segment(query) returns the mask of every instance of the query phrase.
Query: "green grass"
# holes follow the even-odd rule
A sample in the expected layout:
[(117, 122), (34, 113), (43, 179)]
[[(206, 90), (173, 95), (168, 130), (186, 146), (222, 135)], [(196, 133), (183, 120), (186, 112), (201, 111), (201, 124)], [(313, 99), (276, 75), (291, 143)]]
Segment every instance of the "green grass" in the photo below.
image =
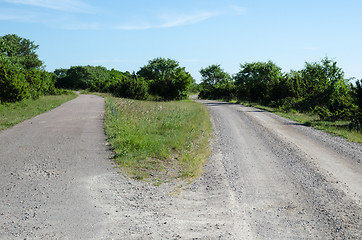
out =
[(187, 100), (166, 102), (140, 101), (120, 98), (106, 97), (106, 110), (105, 129), (110, 143), (115, 154), (114, 159), (119, 166), (133, 178), (150, 181), (157, 185), (174, 178), (190, 179), (201, 175), (204, 164), (210, 153), (209, 144), (209, 140), (212, 129), (208, 112), (204, 105)]
[(0, 131), (13, 126), (25, 120), (29, 119), (54, 108), (60, 105), (65, 102), (71, 100), (77, 96), (74, 94), (67, 95), (42, 96), (38, 99), (35, 100), (31, 99), (26, 99), (22, 101), (16, 103), (12, 103), (0, 104)]
[(295, 111), (291, 111), (287, 112), (282, 110), (278, 108), (274, 108), (260, 105), (261, 104), (246, 102), (242, 102), (241, 104), (261, 109), (272, 112), (280, 116), (287, 118), (305, 125), (310, 126), (315, 128), (332, 134), (338, 136), (345, 138), (350, 141), (355, 142), (362, 143), (362, 132), (354, 129), (350, 129), (350, 121), (324, 121), (320, 120), (319, 116), (315, 114), (307, 113), (302, 113)]

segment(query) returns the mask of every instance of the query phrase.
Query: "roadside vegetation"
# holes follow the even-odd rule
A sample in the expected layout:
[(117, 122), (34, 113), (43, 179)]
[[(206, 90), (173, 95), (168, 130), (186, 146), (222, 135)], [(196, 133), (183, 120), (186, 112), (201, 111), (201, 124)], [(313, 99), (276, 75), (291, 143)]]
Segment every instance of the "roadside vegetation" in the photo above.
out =
[(53, 73), (45, 71), (43, 63), (38, 57), (36, 51), (39, 46), (34, 44), (34, 42), (24, 38), (22, 38), (14, 34), (10, 34), (0, 37), (0, 104), (17, 102), (28, 98), (37, 99), (41, 96), (46, 95), (59, 95), (64, 93), (64, 91), (56, 88), (55, 83), (57, 80), (57, 76)]
[(253, 102), (232, 100), (231, 102), (242, 104), (242, 105), (257, 108), (268, 111), (283, 117), (290, 119), (306, 126), (314, 127), (315, 128), (333, 134), (333, 135), (342, 137), (350, 141), (355, 142), (362, 143), (362, 131), (358, 129), (351, 127), (351, 121), (346, 120), (326, 121), (321, 120), (319, 116), (312, 112), (307, 113), (303, 112), (293, 111), (286, 111), (282, 109), (263, 105)]
[(187, 71), (175, 60), (162, 58), (156, 58), (151, 60), (136, 73), (123, 72), (113, 69), (108, 71), (105, 67), (99, 66), (74, 66), (67, 69), (58, 69), (54, 71), (58, 79), (56, 83), (56, 87), (75, 90), (84, 89), (95, 92), (110, 93), (117, 97), (127, 98), (141, 100), (179, 100), (186, 99), (191, 86), (195, 86), (195, 81)]
[(362, 128), (362, 80), (351, 82), (344, 78), (344, 73), (342, 69), (338, 67), (336, 62), (326, 57), (319, 62), (311, 63), (305, 63), (305, 68), (299, 71), (292, 71), (288, 73), (283, 73), (279, 67), (271, 61), (267, 62), (261, 62), (247, 63), (240, 65), (240, 71), (232, 77), (221, 68), (220, 65), (212, 65), (206, 68), (200, 70), (202, 77), (202, 81), (199, 86), (200, 90), (199, 98), (214, 99), (239, 102), (245, 104), (254, 103), (251, 105), (269, 110), (307, 125), (322, 129), (337, 135), (345, 137), (352, 141), (361, 142)]
[(204, 164), (208, 157), (210, 151), (209, 146), (209, 141), (212, 130), (207, 109), (201, 104), (189, 100), (161, 102), (155, 101), (143, 101), (120, 98), (108, 97), (106, 100), (106, 110), (105, 129), (110, 143), (115, 154), (114, 158), (117, 164), (134, 178), (139, 179), (149, 180), (156, 184), (160, 184), (169, 179), (176, 178), (191, 179), (201, 175)]
[(157, 184), (174, 177), (188, 179), (201, 175), (203, 165), (209, 153), (209, 141), (211, 130), (211, 126), (207, 110), (204, 106), (187, 100), (189, 91), (197, 91), (198, 86), (189, 73), (176, 60), (161, 58), (156, 58), (150, 61), (137, 72), (123, 72), (113, 69), (109, 70), (101, 66), (72, 66), (68, 69), (56, 69), (53, 73), (45, 71), (45, 67), (36, 52), (39, 46), (27, 39), (8, 34), (0, 38), (0, 129), (6, 128), (51, 109), (76, 96), (69, 90), (78, 90), (82, 92), (98, 92), (106, 96), (106, 113), (105, 127), (110, 142), (115, 152), (115, 161), (127, 172), (136, 179), (151, 179)]
[(112, 148), (115, 153), (115, 161), (135, 179), (149, 179), (157, 185), (171, 178), (180, 178), (191, 179), (201, 174), (203, 165), (209, 154), (209, 140), (212, 129), (208, 113), (204, 105), (187, 100), (189, 93), (199, 93), (199, 98), (233, 101), (263, 108), (307, 125), (322, 129), (358, 142), (362, 142), (362, 79), (352, 82), (344, 78), (344, 74), (335, 61), (331, 60), (326, 57), (319, 62), (305, 64), (304, 69), (285, 73), (273, 62), (258, 62), (241, 64), (239, 72), (232, 75), (224, 71), (220, 65), (212, 65), (200, 70), (202, 83), (197, 84), (190, 74), (175, 60), (163, 58), (154, 58), (136, 72), (124, 72), (114, 69), (109, 70), (102, 66), (73, 66), (48, 72), (36, 52), (39, 46), (27, 39), (8, 34), (0, 38), (0, 130), (55, 107), (66, 101), (75, 97), (69, 90), (78, 90), (82, 92), (98, 92), (106, 96), (106, 111), (105, 128)]
[(68, 101), (75, 98), (77, 95), (69, 91), (69, 94), (57, 95), (46, 96), (42, 96), (37, 99), (33, 99), (31, 98), (22, 100), (18, 102), (12, 103), (0, 104), (0, 131), (13, 126), (23, 121), (55, 108)]
[(36, 51), (39, 46), (27, 39), (18, 36), (14, 34), (9, 34), (4, 36), (0, 37), (0, 130), (11, 127), (20, 122), (56, 107), (65, 102), (75, 97), (75, 94), (67, 90), (59, 89), (55, 87), (55, 83), (58, 77), (53, 73), (45, 71), (43, 63), (38, 57)]

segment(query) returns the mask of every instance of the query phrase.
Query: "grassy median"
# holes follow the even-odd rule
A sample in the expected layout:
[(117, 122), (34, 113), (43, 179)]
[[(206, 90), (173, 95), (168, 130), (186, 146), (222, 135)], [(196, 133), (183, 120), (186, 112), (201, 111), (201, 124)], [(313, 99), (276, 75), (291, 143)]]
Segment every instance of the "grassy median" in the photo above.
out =
[(201, 175), (204, 164), (210, 153), (209, 144), (209, 140), (212, 129), (207, 109), (201, 104), (187, 100), (183, 101), (160, 102), (146, 101), (140, 101), (127, 99), (108, 97), (106, 100), (106, 112), (105, 127), (110, 143), (115, 154), (114, 158), (117, 164), (133, 178), (148, 180), (156, 184), (160, 184), (173, 178), (182, 178), (190, 179)]
[(35, 99), (26, 99), (22, 101), (14, 103), (10, 103), (0, 104), (0, 131), (13, 126), (23, 121), (31, 118), (57, 107), (66, 102), (73, 99), (78, 95), (75, 94), (70, 94), (66, 95), (60, 95), (42, 96), (38, 99), (34, 100)]

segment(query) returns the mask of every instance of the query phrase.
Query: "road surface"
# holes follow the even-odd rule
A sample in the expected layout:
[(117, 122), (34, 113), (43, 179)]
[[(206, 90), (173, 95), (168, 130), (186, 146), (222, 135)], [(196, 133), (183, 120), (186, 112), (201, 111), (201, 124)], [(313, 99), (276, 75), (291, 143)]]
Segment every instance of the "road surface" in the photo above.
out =
[(0, 239), (297, 239), (360, 239), (362, 235), (362, 169), (361, 164), (362, 144), (351, 143), (260, 110), (235, 104), (212, 101), (200, 101), (209, 108), (215, 131), (211, 145), (213, 153), (205, 167), (204, 175), (189, 185), (177, 179), (158, 187), (128, 178), (113, 165), (103, 128), (104, 100), (98, 96), (82, 95), (58, 108), (0, 133)]

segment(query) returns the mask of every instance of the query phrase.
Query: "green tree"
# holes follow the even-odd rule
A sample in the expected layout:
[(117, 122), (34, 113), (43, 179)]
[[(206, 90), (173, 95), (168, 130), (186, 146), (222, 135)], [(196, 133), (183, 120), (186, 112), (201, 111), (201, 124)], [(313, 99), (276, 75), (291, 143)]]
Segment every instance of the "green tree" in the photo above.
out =
[(113, 92), (113, 94), (117, 97), (129, 98), (134, 99), (143, 100), (147, 99), (148, 95), (148, 86), (146, 81), (141, 77), (138, 77), (135, 73), (131, 76), (126, 76), (123, 80), (118, 82), (115, 86)]
[(211, 65), (207, 67), (200, 70), (201, 78), (201, 82), (200, 86), (202, 90), (200, 91), (199, 98), (216, 99), (229, 99), (233, 98), (234, 93), (234, 89), (232, 79), (229, 74), (224, 71), (219, 65)]
[(351, 127), (360, 130), (362, 130), (362, 79), (356, 81), (356, 86), (354, 86), (352, 85), (351, 91), (352, 93), (351, 94), (353, 98), (353, 108), (351, 116)]
[(7, 102), (13, 102), (20, 101), (28, 97), (29, 97), (29, 84), (26, 80), (25, 75), (23, 70), (20, 66), (9, 61), (9, 59), (4, 57), (0, 56), (0, 103)]
[(177, 100), (186, 98), (190, 84), (194, 81), (190, 74), (186, 71), (184, 67), (180, 67), (178, 62), (174, 60), (170, 59), (160, 58), (155, 58), (157, 59), (150, 60), (147, 65), (143, 66), (136, 74), (144, 78), (148, 84), (149, 88), (150, 94), (158, 96), (165, 100)]
[(220, 85), (224, 84), (230, 81), (231, 79), (230, 75), (223, 70), (220, 65), (211, 65), (206, 68), (200, 70), (200, 73), (202, 77), (202, 85), (207, 86), (216, 87)]
[(195, 82), (197, 81), (193, 81), (190, 86), (189, 88), (189, 92), (192, 93), (196, 93), (200, 92), (201, 88), (201, 87), (200, 85)]
[(67, 74), (68, 69), (62, 68), (60, 69), (56, 69), (54, 72), (55, 75), (59, 78), (64, 78)]
[(110, 77), (108, 71), (105, 67), (99, 66), (93, 67), (95, 66), (71, 66), (69, 70), (61, 69), (56, 69), (54, 72), (58, 77), (56, 84), (57, 87), (71, 89), (89, 89), (93, 91), (98, 91), (102, 92), (105, 91), (107, 81), (111, 78)]
[(85, 80), (86, 84), (86, 88), (87, 88), (92, 91), (107, 92), (107, 89), (110, 83), (110, 77), (109, 72), (105, 67), (101, 66), (86, 66), (87, 71), (89, 74), (87, 79)]
[(23, 100), (25, 98), (31, 97), (35, 99), (44, 94), (56, 94), (58, 91), (54, 88), (55, 79), (54, 75), (42, 69), (42, 62), (38, 59), (38, 55), (36, 53), (37, 46), (31, 41), (13, 34), (14, 35), (6, 35), (0, 38), (0, 102), (14, 102)]
[(361, 112), (362, 112), (362, 78), (361, 80), (357, 80), (356, 82), (356, 86), (354, 87), (353, 88), (354, 92), (353, 93), (354, 99), (354, 103), (359, 107)]
[(267, 105), (271, 101), (275, 101), (280, 99), (278, 86), (280, 82), (282, 75), (281, 68), (279, 67), (271, 61), (265, 62), (246, 63), (240, 66), (241, 70), (235, 75), (235, 82), (237, 89), (238, 93), (238, 97), (243, 100), (259, 101)]
[(86, 89), (86, 84), (84, 80), (88, 77), (88, 74), (84, 66), (71, 66), (70, 68), (65, 71), (63, 70), (65, 69), (56, 69), (54, 72), (58, 77), (56, 84), (57, 87), (69, 89)]
[(350, 87), (347, 80), (344, 79), (344, 73), (342, 69), (337, 66), (337, 62), (329, 59), (326, 57), (319, 62), (311, 63), (306, 63), (305, 67), (301, 72), (305, 87), (303, 99), (304, 103), (303, 105), (306, 110), (311, 109), (311, 110), (315, 109), (322, 119), (328, 119), (330, 120), (346, 118), (350, 115), (349, 109), (350, 109), (352, 102), (352, 97), (350, 93)]
[(304, 80), (303, 79), (301, 71), (295, 71), (291, 70), (290, 72), (284, 75), (284, 78), (288, 81), (289, 87), (289, 93), (288, 97), (290, 97), (298, 99), (302, 98), (306, 93), (306, 84)]
[(4, 36), (0, 37), (0, 51), (2, 55), (7, 57), (12, 63), (16, 64), (20, 64), (24, 69), (39, 68), (44, 64), (40, 61), (36, 52), (39, 46), (34, 44), (34, 42), (29, 40), (25, 38), (20, 37), (15, 34), (9, 34)]
[(326, 105), (334, 91), (334, 87), (338, 85), (338, 83), (344, 81), (344, 74), (342, 70), (337, 66), (336, 62), (332, 61), (327, 58), (325, 58), (318, 62), (310, 63), (306, 62), (305, 67), (301, 72), (304, 83), (305, 89), (304, 93), (305, 93), (304, 97), (309, 104), (309, 107), (312, 108), (319, 105)]

